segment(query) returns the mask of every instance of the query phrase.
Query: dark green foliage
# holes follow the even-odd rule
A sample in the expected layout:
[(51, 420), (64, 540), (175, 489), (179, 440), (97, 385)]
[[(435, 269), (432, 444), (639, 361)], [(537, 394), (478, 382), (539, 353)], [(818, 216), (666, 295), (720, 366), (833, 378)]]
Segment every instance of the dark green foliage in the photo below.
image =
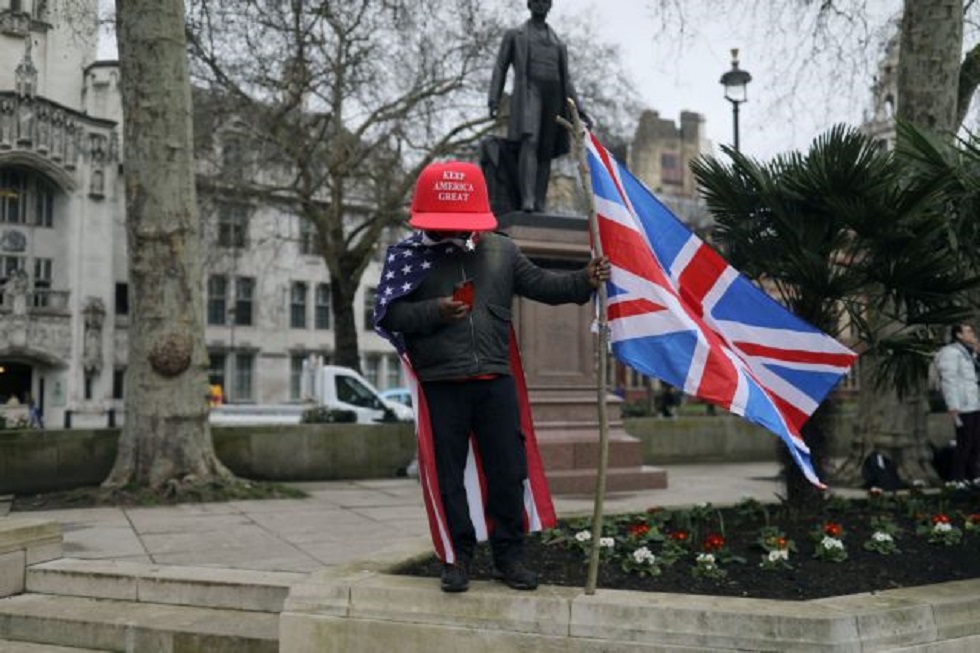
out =
[[(881, 362), (878, 383), (896, 388), (902, 394), (924, 379), (942, 327), (969, 316), (965, 293), (977, 285), (976, 274), (957, 251), (948, 214), (950, 191), (939, 150), (918, 156), (919, 167), (931, 166), (932, 175), (922, 175), (906, 151), (896, 154), (883, 151), (854, 129), (839, 125), (817, 139), (807, 153), (792, 152), (762, 164), (726, 147), (731, 164), (708, 157), (691, 165), (717, 223), (715, 238), (730, 262), (748, 276), (767, 285), (790, 310), (817, 327), (874, 354)], [(928, 137), (909, 130), (920, 143), (940, 147)], [(980, 176), (967, 175), (976, 189)], [(963, 233), (973, 244), (977, 234)]]

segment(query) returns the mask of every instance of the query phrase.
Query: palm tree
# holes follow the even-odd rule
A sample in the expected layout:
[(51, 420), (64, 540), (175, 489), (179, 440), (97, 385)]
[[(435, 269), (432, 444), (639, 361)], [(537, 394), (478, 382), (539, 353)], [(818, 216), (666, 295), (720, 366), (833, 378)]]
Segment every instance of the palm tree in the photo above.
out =
[[(725, 147), (730, 164), (710, 157), (693, 163), (693, 170), (717, 225), (714, 236), (732, 264), (773, 294), (794, 313), (821, 329), (856, 346), (862, 354), (862, 365), (869, 359), (877, 363), (864, 367), (876, 373), (869, 381), (906, 394), (927, 372), (935, 335), (932, 326), (962, 319), (964, 312), (959, 300), (972, 282), (957, 258), (950, 256), (941, 188), (936, 183), (922, 183), (910, 178), (903, 160), (879, 149), (858, 131), (839, 125), (815, 140), (807, 153), (792, 152), (761, 163)], [(834, 422), (834, 401), (827, 401), (802, 429), (818, 474), (827, 474), (827, 438)], [(787, 498), (798, 506), (815, 497), (815, 491), (785, 455), (783, 459)], [(870, 429), (860, 437), (862, 449), (851, 454), (860, 461), (873, 446), (876, 433)]]

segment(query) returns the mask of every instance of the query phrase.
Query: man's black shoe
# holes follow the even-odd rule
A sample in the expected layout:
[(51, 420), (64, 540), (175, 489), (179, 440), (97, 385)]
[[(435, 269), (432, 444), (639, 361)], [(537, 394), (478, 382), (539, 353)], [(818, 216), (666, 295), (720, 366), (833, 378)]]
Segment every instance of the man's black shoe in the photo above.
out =
[(513, 589), (522, 590), (535, 590), (538, 586), (538, 577), (537, 573), (527, 569), (521, 561), (515, 561), (498, 566), (495, 566), (494, 572), (495, 578), (503, 582)]
[(465, 592), (468, 588), (468, 572), (465, 565), (457, 564), (444, 564), (441, 579), (441, 589), (445, 592)]

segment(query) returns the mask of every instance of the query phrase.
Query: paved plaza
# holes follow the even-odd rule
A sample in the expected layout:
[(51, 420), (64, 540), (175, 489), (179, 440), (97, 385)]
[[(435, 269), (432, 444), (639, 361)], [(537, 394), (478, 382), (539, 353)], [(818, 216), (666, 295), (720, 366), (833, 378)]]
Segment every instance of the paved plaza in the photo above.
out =
[[(310, 494), (309, 498), (130, 508), (116, 507), (45, 511), (20, 515), (60, 522), (64, 533), (64, 557), (180, 565), (213, 566), (242, 569), (304, 572), (365, 559), (388, 548), (402, 548), (413, 541), (426, 542), (428, 532), (418, 481), (404, 478), (337, 482), (293, 483)], [(745, 496), (773, 502), (780, 489), (777, 463), (750, 463), (742, 464), (680, 465), (667, 467), (669, 485), (667, 489), (608, 495), (605, 514), (645, 509), (654, 506), (676, 506), (707, 502), (718, 504), (732, 503)], [(559, 516), (592, 515), (592, 496), (562, 497), (555, 498)]]

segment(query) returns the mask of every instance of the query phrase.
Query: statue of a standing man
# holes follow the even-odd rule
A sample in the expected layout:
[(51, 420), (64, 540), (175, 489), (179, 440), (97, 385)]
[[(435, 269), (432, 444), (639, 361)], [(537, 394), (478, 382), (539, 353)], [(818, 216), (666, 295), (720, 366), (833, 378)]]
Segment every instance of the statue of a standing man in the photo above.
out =
[(496, 117), (508, 70), (513, 65), (514, 81), (508, 124), (507, 140), (519, 143), (518, 179), (521, 208), (524, 212), (544, 211), (550, 174), (551, 160), (570, 152), (570, 139), (566, 130), (555, 121), (557, 116), (566, 114), (566, 98), (572, 98), (586, 121), (568, 72), (566, 47), (545, 21), (552, 6), (551, 0), (527, 0), (532, 18), (522, 25), (506, 32), (499, 51), (489, 90), (489, 108), (491, 117)]

